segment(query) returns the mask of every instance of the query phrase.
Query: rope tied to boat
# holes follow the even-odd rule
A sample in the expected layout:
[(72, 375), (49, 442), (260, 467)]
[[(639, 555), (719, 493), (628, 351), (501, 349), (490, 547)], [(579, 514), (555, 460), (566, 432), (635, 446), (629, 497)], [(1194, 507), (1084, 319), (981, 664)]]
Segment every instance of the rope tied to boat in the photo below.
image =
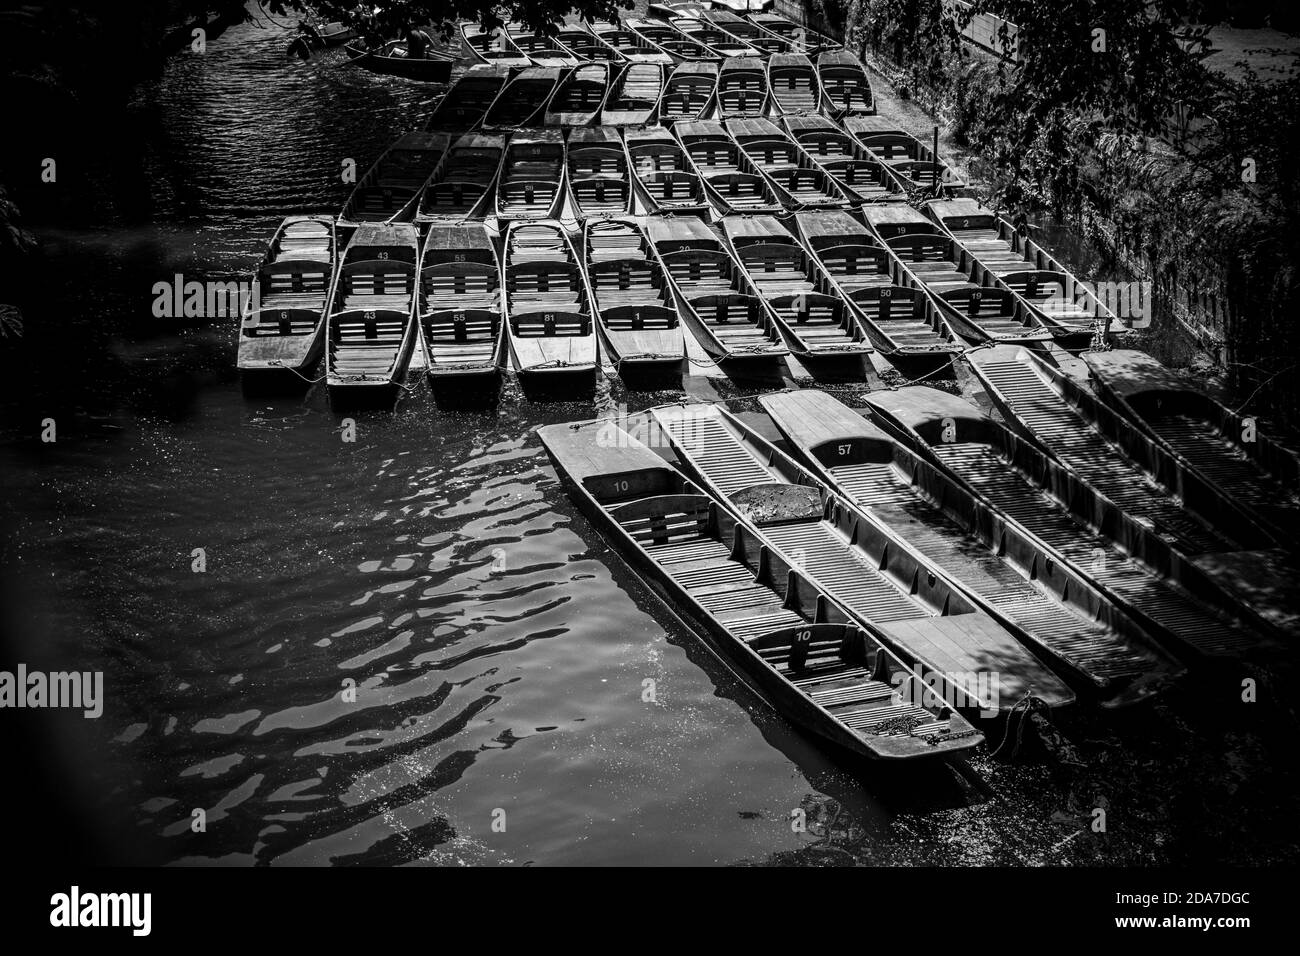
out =
[(323, 375), (314, 379), (308, 378), (300, 373), (297, 369), (285, 364), (280, 360), (271, 360), (268, 365), (288, 370), (309, 384), (316, 384), (324, 380), (327, 376)]
[[(1024, 730), (1029, 719), (1034, 712), (1040, 712), (1050, 720), (1050, 709), (1045, 702), (1030, 691), (1027, 692), (1007, 713), (1003, 739), (989, 756), (996, 757), (1005, 747), (1011, 735), (1013, 724), (1015, 728), (1015, 742), (1011, 754), (1012, 759), (1018, 755), (1023, 742)], [(1019, 713), (1023, 707), (1023, 713)]]

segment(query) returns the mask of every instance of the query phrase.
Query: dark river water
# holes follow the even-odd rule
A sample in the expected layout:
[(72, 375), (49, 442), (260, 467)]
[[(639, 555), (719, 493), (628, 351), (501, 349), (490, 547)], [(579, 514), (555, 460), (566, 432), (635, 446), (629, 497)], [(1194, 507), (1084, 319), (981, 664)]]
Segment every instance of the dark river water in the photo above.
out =
[[(592, 404), (527, 404), (510, 384), (495, 412), (440, 412), (421, 390), (390, 412), (358, 415), (356, 443), (345, 443), (323, 396), (245, 399), (234, 374), (235, 325), (151, 318), (154, 282), (238, 278), (253, 265), (282, 215), (341, 206), (343, 159), (364, 167), (398, 134), (421, 121), (431, 91), (357, 71), (332, 53), (307, 64), (285, 58), (286, 31), (250, 24), (232, 28), (202, 55), (178, 54), (136, 99), (122, 140), (101, 145), (114, 159), (85, 216), (39, 230), (44, 247), (33, 275), (49, 290), (9, 368), (4, 449), (4, 622), (11, 639), (7, 661), (105, 672), (106, 712), (97, 722), (61, 713), (21, 717), (45, 766), (109, 859), (208, 864), (1032, 864), (1295, 859), (1294, 712), (1272, 674), (1243, 669), (1280, 693), (1250, 711), (1197, 682), (1141, 713), (1062, 721), (1069, 748), (1048, 756), (1026, 747), (1014, 762), (980, 752), (965, 768), (910, 771), (850, 765), (794, 730), (745, 690), (622, 564), (568, 502), (533, 432), (537, 426), (666, 399), (605, 386)], [(1108, 810), (1107, 832), (1090, 829), (1095, 807)], [(57, 442), (39, 442), (44, 419), (56, 421)], [(196, 808), (206, 812), (206, 832), (191, 829)], [(204, 549), (206, 572), (192, 571), (195, 549)], [(803, 833), (790, 825), (797, 808), (809, 821)]]

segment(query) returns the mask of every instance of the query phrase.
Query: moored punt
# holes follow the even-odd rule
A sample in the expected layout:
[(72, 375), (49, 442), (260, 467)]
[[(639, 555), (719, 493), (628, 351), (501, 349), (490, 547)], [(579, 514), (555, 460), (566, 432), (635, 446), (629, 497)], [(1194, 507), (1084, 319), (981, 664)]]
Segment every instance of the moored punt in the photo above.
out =
[(701, 44), (691, 39), (667, 23), (637, 18), (628, 18), (623, 21), (626, 28), (651, 45), (672, 57), (674, 62), (703, 61), (715, 61), (719, 59), (717, 54)]
[(926, 291), (953, 331), (974, 343), (995, 342), (1019, 343), (1050, 340), (1053, 331), (1008, 289), (991, 284), (991, 279), (955, 241), (913, 208), (901, 205), (866, 205), (862, 209), (867, 224), (881, 240), (893, 260), (895, 282)]
[(509, 79), (508, 71), (503, 67), (477, 63), (464, 73), (451, 87), (435, 108), (425, 126), (426, 131), (469, 132), (479, 125)]
[(545, 219), (559, 215), (566, 195), (565, 170), (565, 143), (562, 131), (555, 129), (523, 131), (512, 136), (504, 155), (495, 193), (495, 215), (502, 219), (525, 218)]
[(449, 80), (456, 57), (429, 50), (423, 58), (408, 57), (406, 44), (402, 41), (391, 41), (374, 50), (369, 49), (356, 40), (345, 44), (344, 49), (352, 64), (375, 73), (428, 82), (445, 83)]
[(879, 202), (898, 201), (902, 199), (900, 187), (881, 162), (855, 140), (821, 114), (784, 115), (780, 121), (786, 131), (802, 148), (809, 157), (836, 180), (855, 202)]
[(1300, 459), (1266, 434), (1256, 422), (1229, 408), (1147, 354), (1129, 349), (1115, 349), (1102, 352), (1086, 352), (1081, 356), (1087, 365), (1099, 399), (1131, 422), (1188, 468), (1273, 529), (1275, 538), (1294, 551), (1300, 526)]
[(236, 363), (242, 376), (266, 377), (286, 370), (301, 373), (309, 371), (321, 357), (326, 317), (335, 271), (336, 237), (333, 218), (318, 216), (290, 216), (278, 226), (253, 278), (253, 298), (242, 305), (242, 318)]
[(794, 218), (798, 235), (840, 294), (857, 309), (867, 336), (877, 350), (894, 361), (902, 359), (946, 363), (962, 349), (928, 297), (919, 289), (898, 284), (893, 277), (892, 259), (880, 241), (846, 211), (833, 210), (797, 213)]
[(914, 704), (895, 694), (895, 681), (905, 683), (912, 662), (887, 651), (870, 631), (862, 629), (796, 567), (776, 554), (726, 507), (697, 492), (670, 463), (625, 432), (609, 440), (610, 421), (544, 426), (537, 433), (576, 503), (635, 569), (647, 575), (658, 593), (675, 612), (685, 612), (713, 652), (778, 713), (805, 730), (861, 757), (889, 760), (946, 758), (982, 741), (966, 720), (930, 696), (917, 696)]
[(563, 225), (556, 221), (511, 223), (506, 237), (504, 271), (508, 343), (512, 364), (523, 386), (562, 388), (574, 392), (589, 393), (594, 389), (597, 369), (597, 345), (586, 278)]
[(791, 42), (763, 29), (753, 22), (745, 20), (728, 10), (711, 10), (706, 12), (705, 17), (717, 28), (746, 43), (757, 50), (764, 57), (793, 51), (793, 46)]
[(1300, 633), (1300, 598), (1294, 585), (1300, 576), (1294, 557), (1278, 546), (1272, 532), (1237, 502), (1190, 469), (1138, 429), (1104, 406), (1085, 388), (1022, 348), (1006, 346), (972, 351), (966, 357), (999, 411), (1016, 432), (1029, 439), (1126, 513), (1151, 527), (1183, 559), (1195, 564), (1238, 602), (1241, 612), (1290, 634)]
[(437, 170), (424, 186), (414, 221), (421, 226), (434, 221), (453, 221), (483, 217), (490, 204), (491, 193), (505, 154), (507, 137), (499, 134), (471, 133), (459, 137), (445, 155)]
[(404, 378), (418, 335), (415, 314), (417, 270), (419, 243), (416, 227), (408, 223), (368, 224), (359, 225), (345, 249), (332, 294), (326, 357), (326, 379), (331, 401), (376, 400), (392, 402)]
[(669, 22), (679, 31), (704, 46), (723, 59), (738, 57), (759, 57), (759, 51), (745, 42), (722, 30), (707, 20), (697, 16), (675, 16)]
[(843, 44), (826, 35), (796, 23), (778, 14), (766, 13), (751, 13), (748, 19), (762, 30), (790, 43), (795, 52), (803, 53), (811, 56), (821, 52), (842, 49)]
[(1052, 555), (1015, 526), (997, 526), (996, 516), (982, 500), (935, 466), (826, 393), (807, 390), (760, 397), (760, 402), (806, 466), (820, 479), (942, 572), (982, 611), (1001, 623), (1027, 649), (1088, 696), (1112, 707), (1145, 699), (1184, 670), (1146, 629), (1085, 576), (1054, 562)]
[(655, 115), (659, 122), (667, 125), (677, 120), (693, 120), (702, 118), (713, 102), (717, 87), (719, 70), (716, 63), (693, 62), (682, 64), (672, 69), (664, 85)]
[(510, 39), (504, 25), (491, 31), (485, 31), (480, 25), (466, 22), (461, 24), (461, 32), (472, 57), (481, 62), (512, 70), (517, 70), (532, 66), (531, 62)]
[(503, 362), (505, 338), (500, 285), (500, 266), (493, 241), (480, 222), (431, 226), (422, 246), (418, 316), (426, 357), (426, 373), (436, 398), (444, 395), (456, 398), (462, 390), (477, 392), (497, 391)]
[(737, 143), (729, 136), (721, 123), (714, 121), (692, 121), (675, 123), (673, 131), (702, 179), (711, 202), (721, 215), (741, 213), (777, 213), (783, 208), (769, 180), (761, 174)]
[(712, 4), (712, 0), (707, 0), (701, 3), (694, 0), (660, 0), (648, 4), (647, 11), (650, 16), (669, 21), (676, 17), (700, 17), (704, 15)]
[(623, 64), (628, 61), (616, 48), (594, 33), (581, 21), (570, 18), (565, 21), (565, 28), (559, 31), (556, 36), (558, 42), (577, 57), (592, 62), (607, 62), (617, 65)]
[(604, 21), (593, 21), (590, 26), (593, 33), (604, 42), (616, 50), (628, 61), (634, 63), (653, 63), (665, 66), (669, 66), (676, 62), (672, 56), (635, 33), (616, 24)]
[(929, 147), (913, 135), (898, 128), (895, 122), (880, 116), (849, 115), (843, 119), (844, 128), (863, 146), (884, 163), (901, 188), (927, 188), (937, 190), (958, 188), (964, 185), (962, 178)]
[(341, 45), (356, 37), (356, 31), (351, 27), (339, 21), (332, 21), (316, 26), (316, 34), (322, 46), (329, 48)]
[(544, 118), (546, 107), (567, 71), (557, 68), (532, 67), (519, 72), (503, 90), (486, 114), (483, 121), (483, 129), (505, 131), (541, 125)]
[(1008, 222), (971, 199), (933, 200), (926, 204), (926, 213), (972, 257), (978, 269), (986, 270), (998, 285), (1008, 288), (1049, 327), (1064, 347), (1074, 350), (1087, 347), (1099, 325), (1104, 331), (1120, 327), (1114, 313), (1057, 261)]
[(755, 56), (725, 58), (719, 68), (715, 103), (714, 118), (721, 119), (748, 117), (755, 118), (763, 116), (768, 112), (770, 99), (767, 88), (766, 70), (761, 59)]
[(847, 116), (871, 115), (875, 113), (873, 96), (864, 67), (852, 54), (844, 50), (823, 52), (818, 55), (816, 63), (824, 111), (837, 119)]
[(699, 219), (684, 216), (679, 218), (652, 217), (646, 220), (645, 229), (657, 259), (673, 286), (680, 314), (705, 352), (730, 375), (772, 377), (789, 353), (779, 329), (738, 263), (714, 233)]
[(640, 211), (647, 214), (686, 214), (703, 216), (708, 214), (711, 207), (701, 179), (677, 140), (666, 130), (659, 126), (643, 129), (628, 129), (624, 137), (629, 166), (632, 174), (635, 199)]
[(639, 376), (672, 377), (679, 380), (684, 370), (685, 348), (671, 289), (643, 231), (636, 220), (630, 217), (604, 220), (588, 219), (583, 230), (583, 247), (587, 277), (606, 358), (624, 378), (634, 380)]
[(811, 60), (803, 54), (779, 54), (771, 57), (767, 62), (768, 78), (768, 87), (775, 111), (783, 114), (816, 112), (821, 96), (815, 69)]
[(792, 354), (813, 372), (860, 379), (864, 376), (864, 358), (872, 349), (855, 310), (838, 293), (818, 263), (790, 233), (771, 215), (723, 219), (721, 226), (731, 250), (767, 308), (772, 312)]
[[(652, 418), (690, 474), (717, 499), (728, 503), (783, 560), (796, 567), (862, 624), (899, 652), (919, 663), (926, 677), (933, 677), (950, 702), (958, 700), (989, 717), (1007, 713), (1029, 694), (1054, 708), (1071, 704), (1075, 696), (1068, 686), (1023, 646), (1012, 630), (953, 581), (948, 566), (940, 567), (899, 536), (870, 508), (854, 500), (863, 496), (852, 477), (810, 472), (718, 405), (702, 404), (663, 406), (651, 410)], [(871, 442), (857, 440), (868, 468), (881, 453)], [(882, 468), (881, 485), (894, 480)], [(849, 467), (863, 468), (854, 458)]]
[(627, 156), (617, 131), (606, 127), (575, 129), (570, 133), (567, 148), (567, 182), (573, 215), (578, 218), (630, 215), (632, 198)]
[(589, 126), (599, 119), (602, 107), (609, 92), (612, 67), (606, 62), (582, 65), (571, 71), (557, 86), (544, 110), (544, 122), (546, 126), (575, 127)]
[(623, 68), (611, 86), (608, 96), (602, 107), (599, 122), (601, 126), (618, 127), (641, 126), (653, 123), (664, 84), (664, 67), (656, 63), (638, 63), (629, 64)]
[(1015, 434), (960, 397), (921, 385), (865, 395), (872, 421), (928, 459), (994, 512), (989, 528), (1013, 527), (1032, 538), (1039, 551), (1007, 548), (1007, 556), (1021, 563), (1040, 552), (1045, 556), (1038, 567), (1051, 579), (1055, 562), (1087, 578), (1179, 657), (1201, 662), (1250, 653), (1266, 645), (1263, 637), (1236, 618), (1235, 605), (1194, 564), (1181, 560), (1158, 535), (1029, 442)]
[(781, 204), (788, 209), (845, 208), (851, 204), (851, 198), (835, 179), (813, 161), (795, 141), (768, 119), (734, 119), (726, 121), (726, 129), (756, 167), (768, 180)]
[(578, 65), (579, 60), (572, 52), (557, 43), (555, 39), (536, 32), (519, 23), (509, 22), (506, 26), (511, 41), (528, 59), (535, 67), (570, 68)]
[(425, 183), (436, 170), (450, 142), (450, 136), (442, 133), (413, 132), (403, 135), (387, 149), (357, 183), (338, 217), (338, 228), (351, 228), (360, 224), (393, 221), (408, 221), (414, 216), (421, 191)]

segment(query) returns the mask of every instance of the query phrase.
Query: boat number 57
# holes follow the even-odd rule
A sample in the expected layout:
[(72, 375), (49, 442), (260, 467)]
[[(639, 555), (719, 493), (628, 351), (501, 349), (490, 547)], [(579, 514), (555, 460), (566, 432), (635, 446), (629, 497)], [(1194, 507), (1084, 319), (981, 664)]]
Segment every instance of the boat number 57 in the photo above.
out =
[(847, 444), (841, 444), (837, 446), (838, 450), (838, 454), (842, 457), (846, 457), (850, 454), (852, 446), (846, 443)]

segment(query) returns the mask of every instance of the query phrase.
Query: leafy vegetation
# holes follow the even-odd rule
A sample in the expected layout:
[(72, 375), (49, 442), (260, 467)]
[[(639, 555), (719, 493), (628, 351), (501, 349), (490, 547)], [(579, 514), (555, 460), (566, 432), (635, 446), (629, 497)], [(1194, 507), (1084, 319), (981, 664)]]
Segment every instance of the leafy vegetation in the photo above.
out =
[[(1288, 162), (1300, 144), (1300, 81), (1294, 73), (1281, 82), (1265, 83), (1248, 71), (1240, 81), (1206, 71), (1201, 62), (1210, 45), (1206, 4), (1185, 0), (974, 0), (964, 15), (948, 16), (940, 0), (856, 0), (846, 25), (859, 41), (900, 67), (905, 84), (926, 91), (947, 115), (956, 136), (979, 154), (993, 204), (1021, 220), (1041, 210), (1102, 225), (1113, 249), (1156, 283), (1158, 323), (1189, 293), (1211, 293), (1233, 303), (1224, 334), (1229, 367), (1241, 389), (1289, 418), (1300, 408), (1295, 368), (1300, 337), (1287, 305), (1300, 294), (1300, 197)], [(993, 14), (1018, 25), (1016, 60), (975, 53), (957, 35), (974, 14)]]

